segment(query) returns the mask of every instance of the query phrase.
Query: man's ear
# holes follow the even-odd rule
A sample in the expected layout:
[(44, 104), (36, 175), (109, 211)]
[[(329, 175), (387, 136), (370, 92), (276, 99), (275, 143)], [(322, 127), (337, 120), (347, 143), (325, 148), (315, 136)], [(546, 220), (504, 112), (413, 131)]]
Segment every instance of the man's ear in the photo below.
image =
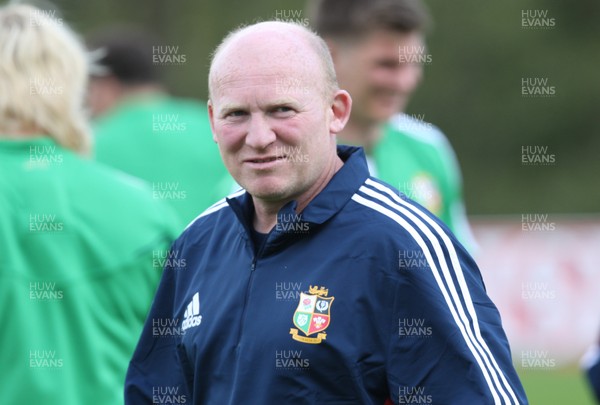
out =
[(215, 129), (214, 124), (214, 109), (211, 101), (210, 98), (207, 102), (207, 104), (209, 119), (211, 129), (213, 140), (215, 143), (219, 143), (217, 141)]
[(331, 119), (329, 126), (330, 133), (336, 134), (342, 131), (346, 124), (350, 116), (352, 104), (352, 99), (348, 92), (344, 90), (339, 90), (334, 93), (334, 95), (332, 103), (330, 107)]

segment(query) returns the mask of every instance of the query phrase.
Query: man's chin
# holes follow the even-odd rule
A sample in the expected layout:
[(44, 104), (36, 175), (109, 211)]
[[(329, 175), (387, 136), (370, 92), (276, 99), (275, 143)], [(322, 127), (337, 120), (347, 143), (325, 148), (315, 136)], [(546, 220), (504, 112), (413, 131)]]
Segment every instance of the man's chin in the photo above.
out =
[(402, 112), (406, 106), (406, 102), (395, 101), (397, 102), (383, 102), (377, 103), (371, 108), (372, 113), (372, 117), (376, 120), (380, 122), (385, 122), (392, 118), (395, 115)]
[(269, 202), (274, 202), (283, 201), (289, 198), (290, 193), (284, 188), (286, 187), (271, 185), (250, 185), (247, 187), (245, 187), (246, 191), (255, 198)]

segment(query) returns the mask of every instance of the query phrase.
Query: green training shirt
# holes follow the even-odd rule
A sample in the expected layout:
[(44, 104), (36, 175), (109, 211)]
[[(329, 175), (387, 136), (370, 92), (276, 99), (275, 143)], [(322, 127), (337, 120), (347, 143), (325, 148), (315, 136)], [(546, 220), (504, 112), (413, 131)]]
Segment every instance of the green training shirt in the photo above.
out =
[(58, 145), (47, 136), (22, 140), (0, 139), (0, 315), (2, 330), (0, 337), (0, 368), (2, 372), (2, 404), (54, 404), (69, 405), (122, 403), (125, 373), (155, 291), (170, 242), (176, 237), (179, 226), (175, 215), (167, 204), (152, 198), (152, 191), (141, 181), (110, 168), (83, 159)]
[(395, 117), (385, 126), (382, 139), (377, 143), (369, 160), (371, 174), (390, 184), (429, 210), (445, 223), (465, 246), (473, 249), (474, 241), (466, 217), (462, 196), (462, 181), (459, 166), (454, 152), (446, 137), (433, 125), (402, 114)]
[(96, 121), (94, 129), (96, 137), (96, 159), (104, 163), (147, 181), (151, 185), (154, 198), (167, 201), (176, 211), (182, 222), (186, 225), (213, 203), (227, 195), (228, 191), (227, 185), (220, 183), (227, 173), (220, 156), (217, 145), (213, 142), (208, 116), (205, 105), (189, 100), (176, 99), (165, 95), (155, 95), (127, 99)]

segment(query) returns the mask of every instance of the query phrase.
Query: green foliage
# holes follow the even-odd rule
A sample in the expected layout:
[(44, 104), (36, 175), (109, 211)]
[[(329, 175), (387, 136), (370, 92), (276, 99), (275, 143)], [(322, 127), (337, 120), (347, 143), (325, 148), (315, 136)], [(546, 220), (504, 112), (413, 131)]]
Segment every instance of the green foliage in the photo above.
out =
[[(598, 116), (600, 76), (597, 72), (600, 61), (597, 40), (600, 36), (600, 3), (595, 0), (580, 0), (576, 2), (553, 2), (546, 0), (524, 0), (509, 2), (428, 0), (436, 27), (427, 40), (433, 60), (425, 69), (425, 80), (409, 106), (408, 113), (421, 116), (439, 126), (448, 136), (455, 148), (463, 170), (467, 208), (472, 214), (505, 214), (529, 212), (597, 212), (600, 208), (600, 189), (596, 176), (600, 171), (600, 120)], [(81, 33), (87, 34), (104, 25), (117, 22), (133, 22), (161, 35), (167, 44), (176, 46), (188, 57), (184, 65), (167, 67), (167, 84), (174, 94), (204, 99), (208, 96), (206, 80), (210, 54), (221, 38), (230, 30), (243, 23), (275, 18), (277, 10), (302, 11), (304, 16), (305, 2), (296, 0), (259, 0), (255, 1), (221, 0), (93, 0), (87, 1), (63, 0), (56, 2), (67, 18)], [(550, 154), (555, 154), (555, 164), (551, 166), (522, 166), (522, 146), (545, 146)], [(548, 79), (547, 85), (555, 89), (555, 97), (523, 97), (522, 80), (528, 78)], [(532, 29), (521, 26), (523, 9), (546, 13), (555, 25), (546, 29)]]
[[(427, 68), (425, 81), (409, 110), (422, 114), (442, 128), (455, 147), (463, 170), (467, 204), (470, 212), (484, 214), (538, 212), (597, 212), (600, 206), (600, 187), (592, 174), (600, 172), (600, 122), (597, 118), (598, 94), (600, 76), (596, 73), (600, 58), (595, 39), (600, 33), (600, 27), (597, 23), (600, 4), (592, 1), (561, 3), (536, 0), (503, 3), (483, 2), (458, 2), (430, 1), (437, 27), (428, 40), (434, 62)], [(525, 166), (521, 163), (523, 146), (542, 146), (555, 156), (555, 166)], [(555, 91), (555, 97), (522, 97), (522, 78), (546, 78)], [(537, 10), (554, 19), (555, 26), (550, 29), (531, 29), (522, 27), (522, 10)]]

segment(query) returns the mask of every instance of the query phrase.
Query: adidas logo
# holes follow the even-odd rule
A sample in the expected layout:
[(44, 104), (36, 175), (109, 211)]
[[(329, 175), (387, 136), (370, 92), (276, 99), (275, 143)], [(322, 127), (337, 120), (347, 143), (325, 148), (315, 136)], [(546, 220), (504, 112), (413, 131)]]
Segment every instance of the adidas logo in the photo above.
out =
[(182, 330), (184, 331), (192, 327), (195, 327), (201, 324), (202, 317), (199, 313), (199, 309), (200, 305), (199, 300), (199, 293), (196, 293), (193, 297), (192, 301), (188, 305), (186, 310), (185, 310), (183, 323), (182, 324)]

